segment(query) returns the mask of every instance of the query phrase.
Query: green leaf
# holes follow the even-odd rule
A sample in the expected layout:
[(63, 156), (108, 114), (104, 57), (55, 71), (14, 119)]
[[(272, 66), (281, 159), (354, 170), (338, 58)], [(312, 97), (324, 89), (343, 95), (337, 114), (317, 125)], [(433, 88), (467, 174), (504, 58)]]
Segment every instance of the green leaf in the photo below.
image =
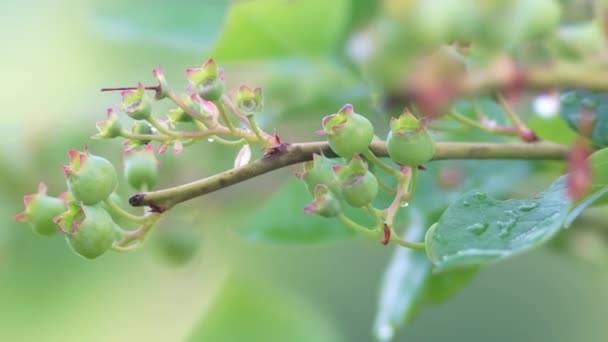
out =
[[(317, 0), (297, 1), (269, 0), (257, 0), (255, 1), (241, 1), (234, 4), (231, 9), (226, 28), (212, 54), (218, 60), (227, 61), (231, 60), (280, 58), (290, 56), (309, 57), (326, 55), (336, 42), (343, 27), (346, 19), (342, 14), (346, 9), (346, 0), (328, 1)], [(317, 20), (324, 17), (326, 20)]]
[(241, 341), (256, 342), (279, 341), (308, 341), (333, 342), (342, 340), (332, 323), (330, 318), (303, 298), (248, 278), (236, 277), (230, 277), (207, 311), (202, 316), (201, 320), (195, 328), (188, 341)]
[(107, 36), (112, 39), (154, 43), (175, 48), (181, 48), (194, 49), (198, 51), (208, 51), (215, 43), (224, 26), (224, 22), (228, 14), (229, 0), (219, 0), (202, 2), (193, 0), (175, 2), (159, 0), (136, 0), (134, 1), (105, 1), (97, 5), (96, 19), (99, 33)]
[(572, 144), (576, 139), (577, 135), (572, 131), (561, 117), (557, 116), (547, 119), (535, 116), (527, 122), (528, 127), (534, 131), (534, 132), (541, 140), (550, 141), (563, 144)]
[(547, 190), (532, 200), (513, 199), (505, 201), (496, 200), (479, 191), (468, 192), (448, 207), (439, 220), (426, 244), (428, 253), (437, 271), (466, 267), (479, 266), (515, 255), (542, 244), (548, 240), (560, 230), (571, 205), (566, 192), (566, 176), (562, 176)]
[(579, 133), (581, 112), (585, 109), (590, 110), (593, 114), (593, 128), (587, 137), (591, 139), (595, 145), (602, 147), (608, 147), (608, 93), (604, 92), (597, 92), (585, 90), (572, 90), (561, 93), (561, 115), (571, 128)]
[[(392, 339), (398, 326), (413, 320), (422, 305), (429, 303), (440, 303), (454, 295), (476, 275), (478, 268), (458, 270), (432, 275), (432, 265), (424, 251), (420, 251), (403, 248), (396, 248), (385, 274), (380, 289), (380, 297), (374, 327), (374, 333), (379, 341), (388, 341)], [(423, 239), (426, 226), (419, 212), (413, 211), (412, 219), (408, 227), (405, 239), (409, 241), (419, 241)]]
[[(321, 217), (317, 215), (304, 215), (302, 210), (304, 206), (312, 201), (312, 196), (307, 192), (304, 182), (292, 177), (279, 190), (255, 210), (255, 214), (243, 224), (239, 231), (245, 237), (252, 240), (282, 243), (312, 243), (324, 241), (342, 239), (354, 236), (354, 232), (340, 223), (337, 219)], [(361, 216), (361, 209), (348, 214), (359, 222), (364, 223)], [(354, 213), (360, 213), (356, 217)]]
[[(408, 321), (413, 317), (417, 303), (424, 292), (424, 288), (431, 273), (431, 264), (424, 252), (403, 248), (397, 248), (385, 273), (381, 286), (379, 303), (374, 328), (375, 336), (382, 341), (392, 340), (396, 326)], [(414, 222), (410, 223), (405, 239), (409, 241), (420, 241), (424, 237), (425, 227), (420, 218)]]

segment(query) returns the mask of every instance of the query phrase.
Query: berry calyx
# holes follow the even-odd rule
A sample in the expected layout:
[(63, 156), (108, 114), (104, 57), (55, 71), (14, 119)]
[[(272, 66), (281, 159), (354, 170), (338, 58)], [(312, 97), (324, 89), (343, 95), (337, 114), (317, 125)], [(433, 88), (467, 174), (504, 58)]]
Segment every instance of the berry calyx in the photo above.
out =
[(163, 99), (168, 96), (169, 86), (164, 75), (164, 71), (161, 65), (160, 67), (160, 64), (157, 68), (152, 71), (154, 77), (158, 80), (158, 84), (156, 88), (155, 99), (159, 100)]
[(391, 159), (400, 165), (417, 166), (430, 160), (433, 156), (435, 152), (435, 145), (432, 138), (424, 126), (409, 110), (405, 109), (403, 113), (398, 119), (392, 118), (390, 124), (391, 128), (387, 138), (387, 145), (388, 153)]
[(339, 156), (348, 159), (352, 158), (356, 154), (366, 151), (374, 136), (374, 129), (370, 121), (363, 116), (354, 112), (352, 104), (347, 104), (342, 107), (338, 113), (323, 117), (322, 124), (330, 146), (333, 151)]
[(236, 93), (235, 102), (238, 109), (247, 116), (251, 116), (262, 111), (263, 107), (263, 96), (261, 87), (257, 87), (252, 89), (245, 85), (242, 85)]
[(124, 150), (124, 168), (125, 176), (129, 184), (138, 191), (145, 191), (151, 189), (155, 186), (158, 176), (158, 172), (159, 162), (156, 157), (154, 152), (154, 148), (152, 145), (148, 145), (139, 151), (131, 150)]
[(145, 92), (146, 90), (143, 84), (139, 83), (137, 89), (130, 89), (121, 91), (122, 101), (121, 107), (129, 116), (135, 120), (143, 120), (148, 119), (151, 115), (151, 105), (150, 101)]
[(88, 259), (94, 259), (105, 253), (111, 246), (116, 235), (116, 230), (115, 225), (109, 213), (104, 210), (101, 206), (90, 206), (79, 203), (72, 203), (66, 212), (56, 218), (55, 221), (60, 227), (61, 231), (65, 234), (68, 245), (78, 254)]
[(66, 210), (65, 202), (60, 198), (51, 197), (47, 195), (47, 186), (42, 181), (39, 185), (37, 193), (24, 196), (25, 211), (16, 215), (15, 220), (28, 223), (31, 227), (33, 231), (42, 236), (49, 236), (54, 234), (57, 230), (57, 226), (53, 220), (57, 216)]
[(87, 148), (83, 152), (72, 150), (69, 151), (70, 161), (69, 165), (63, 165), (64, 172), (69, 190), (77, 201), (81, 201), (87, 205), (92, 205), (100, 202), (107, 198), (117, 187), (117, 175), (113, 165), (107, 159), (90, 154)]
[(120, 136), (122, 128), (121, 124), (116, 113), (113, 108), (107, 108), (107, 120), (103, 121), (97, 122), (96, 126), (98, 131), (98, 133), (91, 137), (94, 139), (111, 139)]
[(368, 171), (368, 165), (361, 158), (358, 154), (353, 157), (347, 166), (334, 166), (333, 169), (336, 179), (341, 190), (342, 197), (352, 206), (357, 208), (366, 206), (374, 200), (378, 193), (378, 182), (376, 178), (372, 173)]
[(210, 101), (214, 101), (220, 99), (224, 92), (224, 85), (222, 71), (218, 66), (213, 59), (208, 59), (200, 68), (190, 68), (186, 69), (187, 77), (190, 83), (190, 86), (193, 91), (197, 93), (204, 99)]

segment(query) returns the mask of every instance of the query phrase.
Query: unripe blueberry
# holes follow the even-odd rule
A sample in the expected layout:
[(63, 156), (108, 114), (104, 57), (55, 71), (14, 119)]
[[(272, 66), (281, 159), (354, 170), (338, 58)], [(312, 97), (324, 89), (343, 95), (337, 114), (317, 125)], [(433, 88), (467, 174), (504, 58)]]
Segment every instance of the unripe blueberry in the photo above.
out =
[(366, 206), (374, 200), (378, 192), (378, 182), (376, 178), (368, 169), (367, 164), (363, 161), (359, 155), (354, 155), (348, 165), (344, 166), (334, 166), (335, 177), (341, 190), (342, 197), (352, 206), (357, 208)]
[[(137, 134), (148, 135), (153, 134), (153, 131), (151, 125), (144, 121), (136, 121), (131, 130), (133, 134)], [(148, 144), (151, 141), (147, 139), (131, 139), (131, 147), (136, 147)]]
[(118, 118), (118, 116), (112, 108), (107, 108), (107, 120), (98, 122), (96, 126), (99, 132), (92, 137), (94, 139), (109, 139), (114, 138), (120, 136), (121, 132), (122, 126)]
[(200, 233), (190, 226), (180, 226), (180, 222), (171, 222), (174, 223), (170, 226), (159, 226), (153, 241), (157, 250), (165, 260), (174, 265), (183, 265), (189, 262), (194, 256), (198, 250), (200, 245)]
[(154, 151), (154, 147), (152, 145), (148, 145), (139, 151), (131, 150), (125, 150), (124, 155), (124, 170), (126, 179), (131, 186), (139, 191), (152, 189), (155, 185), (158, 177), (158, 170), (159, 162), (156, 158)]
[(66, 204), (62, 199), (48, 196), (47, 193), (47, 187), (42, 181), (38, 188), (38, 193), (24, 196), (25, 211), (15, 216), (15, 219), (19, 221), (28, 223), (37, 234), (44, 236), (49, 236), (53, 234), (57, 231), (57, 226), (53, 219), (66, 210)]
[(296, 175), (305, 182), (310, 193), (314, 196), (315, 187), (320, 184), (328, 186), (330, 190), (337, 194), (341, 193), (335, 179), (332, 167), (338, 165), (344, 165), (339, 161), (334, 159), (330, 159), (315, 153), (313, 156), (313, 160), (304, 163), (304, 170)]
[(554, 0), (518, 0), (512, 5), (505, 29), (504, 27), (506, 38), (515, 41), (523, 39), (538, 39), (551, 33), (556, 29), (560, 22), (561, 8), (559, 4)]
[(363, 116), (354, 112), (351, 104), (347, 104), (337, 113), (324, 117), (322, 122), (323, 128), (327, 136), (328, 141), (331, 148), (338, 156), (348, 159), (352, 158), (356, 154), (366, 151), (374, 136), (374, 129), (370, 121)]
[(435, 152), (435, 145), (432, 138), (422, 123), (417, 119), (406, 109), (398, 119), (392, 118), (390, 123), (391, 129), (387, 138), (387, 145), (388, 153), (391, 159), (400, 165), (417, 166), (430, 160), (433, 156)]
[(303, 212), (307, 215), (313, 213), (317, 214), (324, 217), (335, 217), (341, 213), (341, 206), (340, 201), (325, 184), (317, 184), (314, 189), (313, 193), (314, 199), (311, 203), (304, 207)]
[(601, 25), (595, 21), (585, 23), (568, 25), (560, 28), (558, 36), (558, 42), (560, 47), (567, 53), (572, 53), (576, 55), (585, 56), (601, 52), (604, 40), (604, 37)]
[(90, 206), (81, 204), (72, 203), (68, 211), (56, 218), (56, 223), (60, 226), (66, 237), (66, 240), (72, 249), (78, 254), (88, 259), (95, 259), (107, 251), (111, 246), (116, 236), (115, 224), (110, 215), (100, 205)]
[(224, 92), (224, 85), (222, 71), (217, 65), (213, 59), (208, 59), (200, 68), (188, 68), (186, 71), (188, 79), (190, 83), (190, 87), (204, 99), (206, 100), (213, 101), (220, 99)]
[(238, 109), (243, 113), (249, 116), (253, 115), (262, 111), (263, 107), (263, 96), (261, 87), (257, 87), (252, 89), (245, 85), (242, 85), (236, 94), (235, 103)]
[[(120, 227), (127, 230), (131, 230), (137, 228), (137, 223), (130, 220), (118, 212), (108, 205), (107, 205), (105, 201), (98, 204), (98, 205), (108, 212), (112, 218), (113, 221)], [(129, 206), (128, 203), (115, 192), (109, 195), (109, 200), (110, 200), (120, 207), (125, 207)]]
[(140, 83), (137, 89), (133, 89), (125, 90), (121, 92), (122, 98), (122, 109), (132, 118), (136, 120), (144, 120), (150, 117), (151, 113), (151, 103), (145, 92), (145, 87)]
[(102, 201), (108, 197), (117, 188), (117, 176), (113, 165), (107, 159), (93, 155), (85, 148), (84, 152), (73, 150), (69, 150), (70, 160), (70, 165), (63, 165), (68, 187), (76, 200), (88, 205), (92, 205)]
[[(185, 122), (191, 122), (193, 121), (193, 117), (180, 108), (176, 108), (169, 110), (169, 112), (168, 117), (170, 122), (174, 125), (175, 125), (180, 122), (184, 123)], [(189, 100), (189, 97), (185, 97), (188, 98)]]

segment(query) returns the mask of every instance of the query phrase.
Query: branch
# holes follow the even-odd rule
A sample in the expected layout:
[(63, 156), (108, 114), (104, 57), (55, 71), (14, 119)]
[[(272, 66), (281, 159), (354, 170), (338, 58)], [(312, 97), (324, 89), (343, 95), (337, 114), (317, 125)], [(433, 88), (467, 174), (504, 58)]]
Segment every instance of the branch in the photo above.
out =
[[(314, 153), (322, 154), (328, 157), (336, 157), (326, 141), (290, 144), (284, 151), (269, 155), (238, 168), (234, 168), (206, 178), (178, 186), (161, 190), (136, 194), (129, 199), (129, 203), (134, 206), (152, 206), (158, 209), (165, 210), (181, 202), (219, 190), (283, 167), (311, 160)], [(541, 160), (564, 160), (569, 152), (568, 146), (548, 142), (526, 143), (485, 143), (441, 142), (436, 144), (436, 153), (432, 160), (459, 159), (518, 159)], [(386, 142), (382, 141), (374, 141), (370, 146), (371, 151), (379, 157), (388, 157)]]

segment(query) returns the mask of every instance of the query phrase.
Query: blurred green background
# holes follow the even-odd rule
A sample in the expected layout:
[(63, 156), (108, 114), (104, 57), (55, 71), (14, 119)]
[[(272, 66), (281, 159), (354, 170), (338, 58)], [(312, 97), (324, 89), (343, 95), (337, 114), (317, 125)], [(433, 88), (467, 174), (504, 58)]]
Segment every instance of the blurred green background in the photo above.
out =
[[(99, 93), (101, 87), (154, 82), (150, 71), (161, 63), (170, 82), (179, 89), (186, 83), (183, 70), (213, 56), (225, 69), (228, 88), (236, 88), (241, 82), (265, 87), (268, 116), (261, 123), (270, 132), (275, 128), (291, 141), (312, 140), (320, 118), (338, 109), (341, 103), (351, 101), (370, 111), (367, 115), (379, 122), (385, 119), (377, 111), (370, 89), (342, 58), (348, 33), (376, 9), (373, 1), (270, 0), (230, 1), (66, 1), (21, 0), (0, 2), (1, 145), (0, 163), (0, 341), (262, 341), (371, 341), (380, 280), (393, 249), (356, 239), (331, 241), (317, 244), (277, 244), (252, 241), (239, 235), (236, 230), (248, 224), (262, 197), (271, 196), (292, 173), (286, 169), (184, 204), (170, 213), (145, 246), (135, 253), (124, 255), (111, 253), (89, 262), (71, 253), (60, 235), (47, 239), (36, 237), (26, 225), (14, 222), (13, 216), (22, 210), (22, 195), (34, 192), (40, 179), (46, 182), (53, 196), (65, 189), (60, 163), (67, 162), (67, 149), (81, 149), (84, 144), (121, 166), (121, 141), (91, 141), (95, 122), (105, 118), (105, 108), (119, 102), (119, 94)], [(604, 319), (608, 314), (607, 275), (602, 269), (544, 249), (483, 270), (469, 286), (445, 304), (427, 307), (417, 319), (398, 333), (397, 341), (605, 341), (608, 331)], [(203, 143), (177, 156), (169, 153), (162, 156), (160, 188), (207, 176), (230, 167), (236, 151)], [(189, 263), (179, 266), (180, 256), (168, 257), (161, 231), (169, 229), (182, 230), (187, 247), (196, 253)], [(274, 221), (287, 227), (297, 224), (298, 213), (277, 212)], [(125, 198), (132, 192), (125, 183), (120, 189)]]

